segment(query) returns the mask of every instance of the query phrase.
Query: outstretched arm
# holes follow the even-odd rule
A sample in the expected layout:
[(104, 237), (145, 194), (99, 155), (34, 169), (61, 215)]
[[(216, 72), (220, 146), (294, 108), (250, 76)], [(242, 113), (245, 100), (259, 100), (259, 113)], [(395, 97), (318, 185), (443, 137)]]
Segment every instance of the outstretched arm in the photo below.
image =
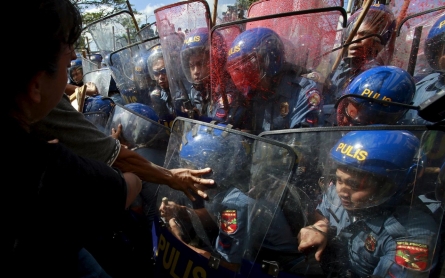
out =
[[(196, 193), (203, 198), (207, 198), (207, 194), (200, 190), (200, 187), (214, 184), (214, 180), (201, 178), (201, 176), (210, 173), (212, 169), (208, 168), (199, 170), (192, 170), (183, 168), (173, 169), (170, 170), (152, 163), (137, 153), (122, 146), (117, 158), (113, 164), (113, 166), (118, 168), (125, 172), (132, 172), (139, 176), (143, 181), (154, 183), (167, 185), (173, 189), (182, 191), (190, 200), (194, 201), (195, 199), (191, 193), (191, 191)], [(112, 128), (112, 136), (117, 139), (122, 129), (122, 125), (119, 125), (117, 129)]]
[(195, 199), (191, 193), (191, 191), (196, 193), (203, 198), (207, 198), (207, 194), (197, 188), (203, 185), (205, 186), (214, 184), (214, 180), (201, 178), (201, 176), (210, 173), (212, 169), (208, 168), (199, 170), (194, 170), (179, 168), (170, 170), (155, 164), (147, 160), (143, 157), (135, 152), (126, 148), (121, 148), (117, 158), (113, 164), (113, 166), (118, 168), (123, 172), (132, 172), (139, 176), (140, 179), (148, 182), (167, 185), (173, 189), (182, 191), (190, 200), (194, 201)]

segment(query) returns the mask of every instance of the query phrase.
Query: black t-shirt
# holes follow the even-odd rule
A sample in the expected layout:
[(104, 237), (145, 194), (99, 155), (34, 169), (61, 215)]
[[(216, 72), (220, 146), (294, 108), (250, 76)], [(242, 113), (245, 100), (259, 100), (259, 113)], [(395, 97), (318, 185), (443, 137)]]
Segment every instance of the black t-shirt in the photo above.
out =
[(124, 211), (127, 191), (125, 181), (120, 173), (104, 163), (77, 156), (61, 144), (50, 144), (32, 137), (19, 128), (13, 120), (6, 119), (6, 130), (9, 136), (2, 136), (7, 140), (3, 157), (4, 179), (2, 205), (5, 206), (3, 210), (2, 225), (7, 236), (2, 239), (2, 246), (9, 246), (6, 264), (12, 268), (14, 275), (23, 277), (29, 274), (36, 276), (40, 274), (46, 277), (58, 276), (69, 277), (77, 275), (77, 254), (85, 239), (96, 236), (105, 229), (111, 229), (114, 223)]

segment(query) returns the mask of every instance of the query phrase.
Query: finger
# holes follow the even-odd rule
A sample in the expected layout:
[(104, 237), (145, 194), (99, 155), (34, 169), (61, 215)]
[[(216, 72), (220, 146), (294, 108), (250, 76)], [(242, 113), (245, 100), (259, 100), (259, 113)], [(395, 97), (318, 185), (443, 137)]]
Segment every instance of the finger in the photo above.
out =
[(189, 193), (187, 189), (186, 191), (183, 191), (186, 196), (192, 201), (193, 201), (197, 200), (192, 196), (194, 195), (190, 194), (190, 191)]
[(321, 260), (321, 256), (324, 249), (322, 246), (319, 246), (315, 254), (315, 258), (318, 262), (319, 261)]
[(205, 199), (209, 196), (204, 192), (200, 190), (197, 190), (196, 193), (201, 197)]

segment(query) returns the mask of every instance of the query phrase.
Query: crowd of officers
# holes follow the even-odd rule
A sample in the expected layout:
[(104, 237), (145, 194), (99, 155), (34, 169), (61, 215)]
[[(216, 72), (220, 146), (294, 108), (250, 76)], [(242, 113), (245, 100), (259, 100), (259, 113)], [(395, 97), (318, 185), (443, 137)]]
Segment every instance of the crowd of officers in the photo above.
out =
[[(24, 54), (23, 63), (14, 63), (18, 73), (23, 71), (23, 81), (7, 88), (11, 105), (3, 109), (8, 129), (20, 147), (16, 152), (7, 154), (8, 163), (6, 172), (23, 178), (7, 187), (6, 207), (15, 209), (6, 218), (9, 273), (19, 277), (30, 275), (86, 277), (94, 273), (98, 277), (138, 275), (142, 264), (135, 262), (123, 273), (112, 273), (115, 269), (100, 260), (93, 250), (99, 237), (123, 222), (115, 219), (128, 219), (128, 212), (151, 215), (158, 209), (174, 226), (177, 208), (174, 202), (155, 208), (156, 184), (164, 184), (183, 193), (192, 201), (207, 197), (204, 188), (219, 181), (201, 177), (212, 172), (210, 168), (195, 170), (185, 168), (167, 169), (148, 160), (138, 153), (128, 148), (119, 140), (122, 126), (113, 127), (111, 134), (106, 134), (79, 112), (105, 111), (112, 117), (112, 107), (118, 104), (132, 108), (125, 100), (126, 92), (111, 82), (109, 92), (100, 95), (94, 84), (83, 84), (81, 59), (73, 47), (81, 33), (81, 18), (78, 10), (67, 0), (40, 0), (23, 8), (24, 16), (34, 22), (32, 27), (42, 31), (30, 32), (31, 38), (9, 31), (7, 35), (17, 43)], [(197, 28), (185, 34), (179, 57), (188, 89), (177, 92), (170, 91), (165, 59), (161, 45), (150, 48), (135, 71), (145, 73), (152, 82), (149, 92), (151, 102), (141, 103), (144, 107), (136, 111), (151, 120), (169, 126), (177, 116), (218, 124), (256, 135), (265, 131), (324, 126), (388, 125), (403, 124), (435, 124), (419, 117), (415, 110), (408, 111), (406, 105), (418, 105), (436, 94), (442, 94), (445, 87), (445, 14), (435, 17), (425, 41), (424, 52), (430, 68), (429, 74), (420, 78), (389, 64), (388, 51), (394, 50), (395, 17), (385, 5), (378, 4), (371, 7), (337, 68), (320, 83), (319, 73), (305, 71), (285, 59), (285, 44), (274, 30), (264, 27), (251, 28), (240, 33), (228, 47), (211, 48), (209, 28)], [(341, 266), (328, 265), (322, 270), (352, 277), (426, 277), (443, 263), (443, 201), (445, 162), (443, 157), (435, 158), (433, 166), (438, 167), (434, 199), (439, 202), (439, 221), (432, 216), (437, 210), (414, 209), (408, 218), (404, 194), (414, 181), (420, 146), (419, 138), (409, 132), (394, 130), (380, 131), (347, 132), (330, 150), (329, 155), (336, 164), (336, 181), (323, 195), (314, 212), (313, 223), (301, 229), (293, 244), (303, 255), (316, 248), (315, 260), (347, 254)], [(214, 88), (209, 58), (220, 60), (227, 73), (219, 77), (225, 81), (224, 93)], [(230, 244), (219, 251), (225, 260), (227, 268), (238, 271), (240, 257)], [(232, 190), (223, 191), (222, 202), (235, 194), (245, 204), (255, 201), (247, 193)], [(68, 95), (79, 94), (79, 89), (86, 94), (85, 107), (74, 108)], [(150, 239), (136, 253), (142, 260), (151, 257), (152, 243)], [(236, 235), (225, 230), (219, 232), (218, 238), (242, 240), (243, 235)], [(348, 36), (361, 10), (349, 17), (344, 36)], [(89, 59), (107, 68), (107, 57), (92, 54)], [(35, 63), (25, 69), (19, 67), (31, 57), (38, 57)], [(29, 40), (43, 42), (30, 50), (26, 45)], [(138, 203), (140, 192), (153, 196)], [(346, 241), (350, 242), (346, 251), (339, 246)], [(335, 107), (328, 114), (325, 107)], [(218, 216), (220, 211), (208, 211)], [(230, 204), (242, 208), (240, 203)]]

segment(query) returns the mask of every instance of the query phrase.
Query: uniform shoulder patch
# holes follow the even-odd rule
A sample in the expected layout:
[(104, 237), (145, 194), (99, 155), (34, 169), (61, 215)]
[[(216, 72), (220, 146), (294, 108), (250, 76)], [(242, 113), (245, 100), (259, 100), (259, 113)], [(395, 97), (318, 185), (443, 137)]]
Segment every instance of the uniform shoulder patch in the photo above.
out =
[(414, 243), (415, 242), (398, 241), (396, 244), (396, 249), (395, 260), (397, 264), (402, 266), (408, 268), (416, 270), (425, 270), (428, 265), (428, 246), (424, 244)]
[(221, 217), (220, 226), (221, 230), (229, 234), (235, 233), (238, 227), (237, 224), (237, 211), (235, 210), (225, 210), (221, 212)]

